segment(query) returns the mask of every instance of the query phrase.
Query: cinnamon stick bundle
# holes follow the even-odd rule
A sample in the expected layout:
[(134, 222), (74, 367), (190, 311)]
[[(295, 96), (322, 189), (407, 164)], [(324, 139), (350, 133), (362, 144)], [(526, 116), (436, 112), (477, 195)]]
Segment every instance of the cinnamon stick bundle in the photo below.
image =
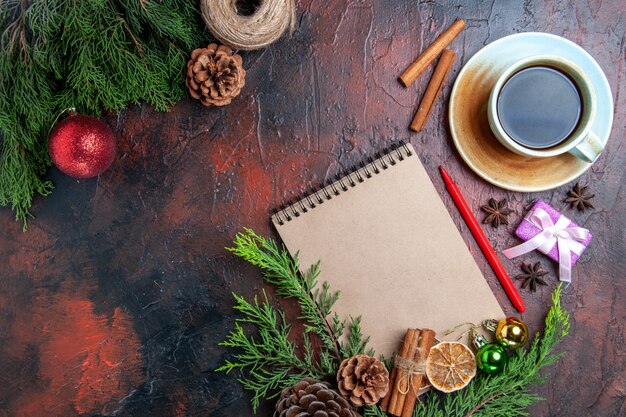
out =
[[(406, 333), (403, 342), (399, 351), (397, 355), (402, 358), (409, 358), (414, 353), (415, 347), (411, 350), (411, 342), (414, 338), (415, 334), (417, 330), (409, 328)], [(396, 385), (398, 369), (395, 365), (392, 370), (390, 375), (389, 386), (390, 388), (387, 394), (383, 399), (380, 404), (380, 408), (384, 411), (388, 411), (391, 398), (393, 394), (396, 390)]]
[(442, 89), (443, 83), (447, 76), (456, 57), (456, 53), (449, 49), (444, 50), (427, 87), (420, 103), (418, 109), (410, 126), (411, 130), (418, 132), (424, 127), (433, 108), (435, 100), (438, 96)]
[(426, 67), (428, 67), (433, 61), (456, 37), (464, 28), (465, 24), (462, 19), (458, 19), (445, 31), (403, 72), (399, 78), (400, 82), (406, 87), (410, 86)]
[(392, 415), (399, 417), (411, 417), (413, 412), (424, 375), (425, 370), (420, 369), (422, 365), (425, 361), (435, 340), (435, 332), (429, 329), (408, 329), (407, 331), (390, 377), (390, 390), (380, 404), (380, 408), (384, 411)]
[[(413, 374), (410, 386), (404, 402), (404, 405), (402, 410), (401, 417), (412, 417), (418, 394), (424, 375), (425, 370), (422, 372)], [(422, 329), (417, 349), (414, 358), (414, 362), (421, 364), (425, 362), (430, 350), (434, 343), (435, 339), (435, 331), (428, 329)]]

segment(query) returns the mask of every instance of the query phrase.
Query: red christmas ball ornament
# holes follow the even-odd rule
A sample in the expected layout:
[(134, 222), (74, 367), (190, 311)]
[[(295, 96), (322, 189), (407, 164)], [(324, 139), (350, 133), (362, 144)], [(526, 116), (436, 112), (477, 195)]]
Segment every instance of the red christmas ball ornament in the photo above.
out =
[(48, 145), (51, 158), (56, 167), (64, 173), (72, 177), (81, 179), (95, 177), (107, 170), (115, 158), (116, 152), (116, 145), (113, 133), (107, 125), (96, 118), (80, 114), (70, 109), (70, 115), (55, 126), (50, 135)]

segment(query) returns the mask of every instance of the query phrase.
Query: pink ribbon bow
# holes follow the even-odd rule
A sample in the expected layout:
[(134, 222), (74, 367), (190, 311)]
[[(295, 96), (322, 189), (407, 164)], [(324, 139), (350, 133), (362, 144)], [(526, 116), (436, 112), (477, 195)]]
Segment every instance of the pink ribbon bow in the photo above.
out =
[(559, 256), (559, 272), (560, 280), (566, 282), (571, 282), (571, 251), (580, 256), (585, 248), (581, 242), (585, 241), (590, 235), (589, 230), (579, 227), (568, 227), (570, 220), (562, 214), (555, 224), (548, 214), (542, 208), (536, 208), (526, 216), (526, 219), (542, 231), (531, 239), (521, 244), (508, 249), (501, 251), (508, 259), (516, 257), (537, 249), (546, 254), (557, 244)]

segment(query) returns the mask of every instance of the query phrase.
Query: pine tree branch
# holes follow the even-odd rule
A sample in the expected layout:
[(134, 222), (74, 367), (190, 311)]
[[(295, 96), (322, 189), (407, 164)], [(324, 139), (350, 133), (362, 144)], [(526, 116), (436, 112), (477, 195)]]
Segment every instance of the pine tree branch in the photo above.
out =
[(10, 205), (26, 230), (31, 205), (36, 195), (48, 195), (52, 189), (52, 183), (43, 177), (51, 163), (47, 148), (48, 135), (57, 115), (65, 108), (74, 107), (81, 113), (97, 116), (104, 110), (120, 111), (128, 104), (140, 104), (143, 100), (162, 112), (184, 96), (184, 69), (187, 53), (196, 47), (206, 45), (210, 38), (197, 12), (196, 3), (177, 0), (161, 0), (157, 2), (120, 0), (85, 0), (79, 1), (57, 0), (36, 1), (26, 0), (0, 0), (0, 137), (0, 206)]
[[(304, 288), (300, 279), (298, 279), (300, 276), (296, 265), (296, 270), (291, 272), (292, 277), (294, 277), (297, 284), (304, 297), (307, 299), (320, 321), (324, 326), (324, 331), (332, 341), (333, 353), (338, 361), (342, 360), (340, 343), (336, 334), (328, 321), (326, 315), (331, 312), (329, 311), (325, 314), (322, 310), (321, 303), (318, 302), (311, 292), (315, 284), (314, 282), (311, 284), (309, 289)], [(313, 268), (318, 269), (319, 261), (316, 265), (311, 267), (307, 274), (313, 274)], [(330, 309), (338, 297), (338, 292), (333, 297), (334, 299), (328, 309)], [(324, 283), (324, 291), (327, 291), (328, 287), (326, 283)], [(311, 328), (314, 332), (318, 333), (317, 329)]]
[[(247, 373), (245, 377), (239, 378), (244, 388), (253, 392), (252, 406), (255, 411), (262, 399), (273, 397), (272, 392), (279, 391), (305, 377), (320, 379), (324, 377), (327, 371), (313, 363), (310, 350), (306, 349), (307, 354), (301, 359), (296, 352), (294, 343), (290, 341), (290, 326), (286, 323), (283, 311), (278, 311), (270, 305), (266, 294), (263, 290), (263, 299), (259, 302), (256, 296), (251, 304), (242, 297), (234, 295), (237, 302), (234, 308), (243, 313), (243, 317), (236, 320), (235, 328), (220, 345), (236, 349), (240, 352), (234, 355), (234, 361), (226, 360), (225, 364), (215, 370), (219, 372), (229, 372), (239, 369)], [(256, 327), (257, 331), (257, 337), (247, 334), (241, 324), (248, 323)], [(305, 347), (309, 344), (305, 341)]]
[[(367, 341), (361, 334), (359, 318), (350, 321), (351, 332), (347, 346), (340, 345), (338, 338), (347, 324), (331, 311), (340, 294), (331, 292), (327, 282), (318, 289), (319, 262), (315, 264), (305, 273), (301, 275), (297, 256), (293, 259), (284, 248), (280, 248), (274, 241), (257, 235), (249, 228), (243, 233), (236, 234), (234, 246), (226, 249), (262, 269), (265, 281), (276, 286), (276, 295), (296, 299), (301, 309), (300, 319), (304, 321), (305, 332), (302, 336), (304, 345), (300, 353), (296, 352), (284, 314), (270, 305), (265, 292), (261, 301), (256, 298), (250, 303), (240, 296), (234, 295), (236, 302), (235, 309), (244, 315), (236, 320), (235, 328), (220, 345), (238, 349), (233, 361), (228, 361), (216, 370), (229, 372), (235, 369), (243, 370), (244, 375), (240, 380), (245, 389), (253, 392), (252, 406), (256, 410), (262, 398), (272, 398), (279, 390), (289, 386), (306, 376), (321, 379), (335, 374), (340, 361), (348, 354), (365, 353)], [(321, 344), (315, 353), (309, 338), (310, 333), (320, 338)], [(257, 329), (257, 337), (243, 330), (242, 323), (248, 323)], [(332, 326), (328, 318), (332, 316)]]
[(472, 415), (486, 404), (497, 397), (505, 393), (499, 392), (498, 392), (488, 397), (478, 404), (468, 412), (469, 413), (465, 415), (465, 417), (469, 417)]
[[(333, 330), (326, 317), (326, 313), (331, 309), (338, 296), (338, 293), (328, 295), (328, 287), (324, 285), (317, 300), (313, 295), (319, 270), (319, 263), (315, 264), (304, 274), (300, 273), (297, 254), (294, 260), (286, 250), (280, 250), (274, 241), (261, 237), (249, 229), (245, 229), (245, 233), (238, 233), (234, 240), (235, 246), (227, 249), (262, 269), (267, 282), (277, 287), (277, 295), (298, 299), (304, 318), (309, 321), (306, 328), (320, 337), (325, 346), (330, 349), (338, 361), (342, 361), (341, 349), (337, 334)], [(321, 306), (322, 302), (326, 305)]]
[(144, 59), (144, 54), (143, 56), (142, 48), (136, 37), (133, 34), (125, 19), (122, 17), (120, 17), (120, 20), (124, 28), (130, 37), (136, 48), (138, 54), (141, 59)]
[(373, 357), (375, 353), (373, 349), (370, 349), (366, 346), (369, 342), (369, 336), (365, 337), (361, 332), (361, 317), (357, 317), (356, 319), (350, 318), (350, 333), (347, 344), (341, 346), (341, 350), (344, 354), (344, 358), (348, 358), (358, 354), (364, 353)]
[(28, 50), (26, 30), (25, 14), (31, 2), (30, 0), (19, 0), (19, 7), (20, 10), (17, 18), (7, 26), (2, 35), (3, 39), (6, 33), (8, 36), (8, 50), (9, 54), (12, 54), (16, 44), (19, 44), (19, 51), (22, 55), (23, 60), (25, 65), (27, 63), (28, 53), (27, 48)]

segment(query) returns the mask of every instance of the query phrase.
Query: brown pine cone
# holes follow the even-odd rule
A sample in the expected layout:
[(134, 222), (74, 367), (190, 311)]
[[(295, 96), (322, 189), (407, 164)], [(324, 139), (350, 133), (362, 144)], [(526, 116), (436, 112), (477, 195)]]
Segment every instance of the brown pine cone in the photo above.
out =
[(306, 378), (292, 386), (283, 390), (277, 403), (274, 417), (360, 417), (354, 410), (352, 406), (334, 390), (332, 389), (330, 384), (326, 382), (321, 382), (312, 378)]
[(233, 53), (230, 47), (213, 43), (204, 48), (195, 49), (191, 54), (191, 58), (187, 64), (187, 73), (186, 84), (192, 97), (198, 99), (206, 106), (223, 106), (229, 104), (240, 92), (245, 83), (245, 71), (242, 66), (243, 62), (241, 56)]
[(365, 405), (371, 405), (375, 404), (387, 394), (389, 387), (389, 373), (383, 362), (373, 357), (366, 355), (357, 355), (342, 361), (337, 374), (337, 378), (339, 391), (343, 397), (348, 399), (354, 405), (358, 407)]

